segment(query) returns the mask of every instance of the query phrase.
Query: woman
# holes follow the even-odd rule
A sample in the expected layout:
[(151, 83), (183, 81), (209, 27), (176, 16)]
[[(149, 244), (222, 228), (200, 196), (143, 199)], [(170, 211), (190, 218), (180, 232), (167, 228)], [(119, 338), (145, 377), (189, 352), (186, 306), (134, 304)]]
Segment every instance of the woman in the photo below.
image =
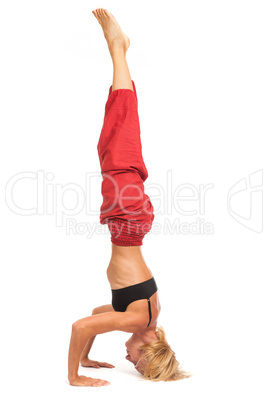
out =
[(104, 122), (97, 148), (101, 166), (103, 203), (101, 207), (100, 224), (107, 224), (111, 233), (112, 255), (107, 271), (107, 275), (112, 291), (112, 304), (93, 309), (92, 316), (76, 321), (72, 327), (68, 363), (68, 377), (70, 385), (81, 386), (98, 386), (109, 385), (108, 381), (78, 375), (79, 363), (84, 367), (115, 367), (107, 363), (102, 363), (90, 360), (88, 355), (96, 335), (116, 330), (132, 333), (132, 337), (126, 342), (127, 358), (146, 379), (170, 381), (188, 377), (189, 375), (181, 370), (173, 352), (167, 343), (163, 329), (157, 326), (157, 321), (160, 311), (160, 307), (156, 282), (143, 258), (140, 247), (143, 243), (143, 237), (149, 232), (154, 218), (153, 207), (148, 196), (144, 192), (144, 182), (149, 175), (143, 160), (140, 133), (137, 95), (135, 85), (130, 76), (125, 54), (130, 44), (129, 39), (122, 31), (114, 17), (106, 9), (96, 9), (93, 13), (102, 27), (113, 63), (113, 83), (110, 88), (105, 110)]

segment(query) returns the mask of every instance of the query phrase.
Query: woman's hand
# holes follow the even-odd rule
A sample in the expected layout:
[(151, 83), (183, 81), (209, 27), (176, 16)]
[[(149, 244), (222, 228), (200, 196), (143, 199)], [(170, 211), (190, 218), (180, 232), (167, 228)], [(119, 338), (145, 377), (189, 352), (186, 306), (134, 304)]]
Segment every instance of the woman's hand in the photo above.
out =
[(90, 377), (82, 376), (78, 376), (75, 380), (69, 381), (70, 385), (75, 386), (90, 386), (97, 387), (109, 385), (110, 383), (107, 381), (99, 379), (95, 379)]
[(81, 366), (86, 367), (100, 368), (101, 367), (112, 368), (116, 367), (111, 364), (103, 362), (100, 362), (88, 359), (89, 358), (83, 358), (81, 361)]

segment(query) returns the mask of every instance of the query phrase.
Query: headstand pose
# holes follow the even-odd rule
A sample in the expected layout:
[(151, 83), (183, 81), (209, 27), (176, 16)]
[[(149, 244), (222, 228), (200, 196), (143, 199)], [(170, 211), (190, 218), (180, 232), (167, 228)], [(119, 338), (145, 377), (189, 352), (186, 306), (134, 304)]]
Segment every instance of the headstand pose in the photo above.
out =
[(133, 333), (125, 345), (128, 353), (126, 357), (145, 378), (157, 381), (170, 381), (189, 377), (189, 374), (180, 369), (174, 353), (168, 344), (162, 327), (157, 327), (157, 321), (160, 311), (160, 306), (156, 282), (143, 258), (140, 247), (143, 243), (143, 238), (151, 228), (154, 217), (152, 205), (149, 198), (144, 192), (144, 182), (149, 176), (142, 156), (137, 95), (135, 85), (131, 78), (126, 59), (126, 53), (130, 44), (129, 38), (124, 34), (112, 14), (101, 8), (93, 11), (104, 32), (113, 64), (113, 83), (109, 90), (108, 99), (105, 106), (104, 122), (97, 147), (103, 180), (101, 189), (103, 198), (100, 217), (101, 224), (107, 224), (111, 233), (112, 254), (107, 271), (107, 276), (110, 283), (112, 295), (112, 304), (102, 306), (94, 309), (91, 316), (78, 320), (73, 324), (68, 357), (68, 377), (70, 385), (79, 386), (98, 386), (109, 385), (108, 381), (78, 375), (79, 363), (84, 367), (115, 367), (107, 363), (102, 363), (90, 360), (88, 355), (96, 335), (116, 330)]

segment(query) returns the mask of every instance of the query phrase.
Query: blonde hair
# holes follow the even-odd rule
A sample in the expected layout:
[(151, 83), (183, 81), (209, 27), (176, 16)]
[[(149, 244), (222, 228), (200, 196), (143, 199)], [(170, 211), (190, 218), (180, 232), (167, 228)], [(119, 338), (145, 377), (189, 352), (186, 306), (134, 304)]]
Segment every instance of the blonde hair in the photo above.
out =
[(140, 359), (145, 363), (145, 366), (143, 372), (145, 379), (156, 381), (173, 381), (182, 379), (190, 377), (192, 374), (184, 371), (179, 367), (180, 363), (176, 359), (175, 354), (167, 342), (165, 333), (163, 328), (161, 326), (157, 328), (156, 334), (158, 339), (148, 343), (142, 345), (139, 349), (142, 350), (142, 355)]

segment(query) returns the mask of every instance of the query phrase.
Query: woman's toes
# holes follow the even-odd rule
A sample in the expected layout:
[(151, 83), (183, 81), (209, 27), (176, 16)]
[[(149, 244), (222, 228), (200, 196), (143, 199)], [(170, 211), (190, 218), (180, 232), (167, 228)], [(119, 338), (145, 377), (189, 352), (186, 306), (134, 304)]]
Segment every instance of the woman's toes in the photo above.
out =
[(103, 9), (103, 15), (106, 19), (108, 16), (108, 14), (106, 9)]
[(99, 23), (101, 22), (100, 18), (96, 11), (96, 9), (93, 14), (94, 14), (95, 17)]

